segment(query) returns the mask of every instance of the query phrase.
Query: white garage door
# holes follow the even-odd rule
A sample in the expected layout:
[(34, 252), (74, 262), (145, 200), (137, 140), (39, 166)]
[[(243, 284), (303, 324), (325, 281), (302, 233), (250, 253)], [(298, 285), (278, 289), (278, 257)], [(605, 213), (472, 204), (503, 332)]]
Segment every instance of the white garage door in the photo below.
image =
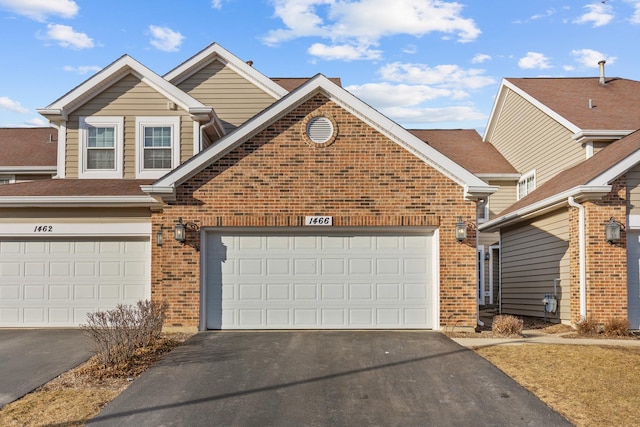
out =
[(148, 239), (140, 240), (105, 239), (101, 240), (65, 240), (14, 240), (0, 241), (0, 327), (36, 327), (51, 326), (68, 327), (86, 323), (86, 313), (115, 307), (119, 303), (132, 304), (141, 299), (150, 298), (150, 249)]
[(423, 231), (415, 234), (397, 233), (339, 234), (327, 232), (322, 235), (284, 234), (207, 234), (206, 249), (206, 324), (208, 329), (264, 329), (433, 328), (432, 270), (433, 266), (432, 233)]

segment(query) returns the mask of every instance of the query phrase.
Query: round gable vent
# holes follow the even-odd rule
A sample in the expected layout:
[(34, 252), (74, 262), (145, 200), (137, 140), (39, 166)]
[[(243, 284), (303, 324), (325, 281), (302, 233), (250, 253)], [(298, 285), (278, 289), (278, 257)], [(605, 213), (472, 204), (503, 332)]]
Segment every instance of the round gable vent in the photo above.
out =
[(333, 123), (328, 118), (320, 116), (321, 117), (315, 117), (307, 122), (306, 133), (310, 140), (314, 142), (319, 144), (324, 143), (328, 141), (332, 138), (334, 131)]

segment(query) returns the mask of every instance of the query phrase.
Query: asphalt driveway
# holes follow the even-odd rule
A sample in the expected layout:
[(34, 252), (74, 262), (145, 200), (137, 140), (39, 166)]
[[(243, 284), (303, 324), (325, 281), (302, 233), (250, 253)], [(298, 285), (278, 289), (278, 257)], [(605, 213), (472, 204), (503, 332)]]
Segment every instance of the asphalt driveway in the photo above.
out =
[(85, 339), (82, 331), (78, 329), (0, 329), (0, 407), (21, 397), (66, 371), (82, 363), (90, 358), (91, 354), (89, 344)]
[(326, 426), (461, 426), (570, 426), (570, 423), (475, 353), (434, 332), (362, 331), (347, 332), (337, 331), (280, 332), (204, 332), (196, 335), (172, 352), (158, 365), (145, 373), (88, 424), (95, 426), (127, 425), (132, 426)]

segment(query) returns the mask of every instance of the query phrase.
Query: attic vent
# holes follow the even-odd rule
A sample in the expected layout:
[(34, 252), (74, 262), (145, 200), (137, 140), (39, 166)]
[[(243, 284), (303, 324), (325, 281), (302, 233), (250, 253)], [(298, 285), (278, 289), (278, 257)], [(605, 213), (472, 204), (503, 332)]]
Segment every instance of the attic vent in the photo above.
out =
[(334, 130), (332, 122), (328, 118), (324, 117), (315, 117), (308, 122), (306, 129), (307, 136), (314, 142), (319, 144), (324, 143), (328, 141), (332, 138)]

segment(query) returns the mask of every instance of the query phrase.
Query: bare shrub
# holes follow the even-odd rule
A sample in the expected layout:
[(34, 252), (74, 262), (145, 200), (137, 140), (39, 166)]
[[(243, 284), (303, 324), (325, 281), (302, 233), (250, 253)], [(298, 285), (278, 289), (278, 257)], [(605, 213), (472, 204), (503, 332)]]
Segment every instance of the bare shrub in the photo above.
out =
[(587, 317), (582, 319), (576, 323), (576, 330), (579, 335), (596, 335), (600, 332), (600, 328), (598, 320), (592, 317)]
[(80, 326), (92, 343), (93, 350), (101, 364), (105, 366), (126, 365), (131, 361), (136, 350), (143, 347), (149, 346), (160, 337), (167, 307), (166, 302), (159, 303), (148, 301), (140, 301), (134, 306), (120, 304), (112, 310), (87, 313), (87, 324)]
[(492, 323), (492, 332), (497, 335), (502, 336), (520, 336), (522, 333), (524, 321), (516, 316), (508, 315), (498, 315), (493, 318)]
[(605, 322), (604, 327), (604, 334), (610, 336), (628, 336), (632, 335), (630, 328), (630, 324), (627, 318), (610, 318)]

